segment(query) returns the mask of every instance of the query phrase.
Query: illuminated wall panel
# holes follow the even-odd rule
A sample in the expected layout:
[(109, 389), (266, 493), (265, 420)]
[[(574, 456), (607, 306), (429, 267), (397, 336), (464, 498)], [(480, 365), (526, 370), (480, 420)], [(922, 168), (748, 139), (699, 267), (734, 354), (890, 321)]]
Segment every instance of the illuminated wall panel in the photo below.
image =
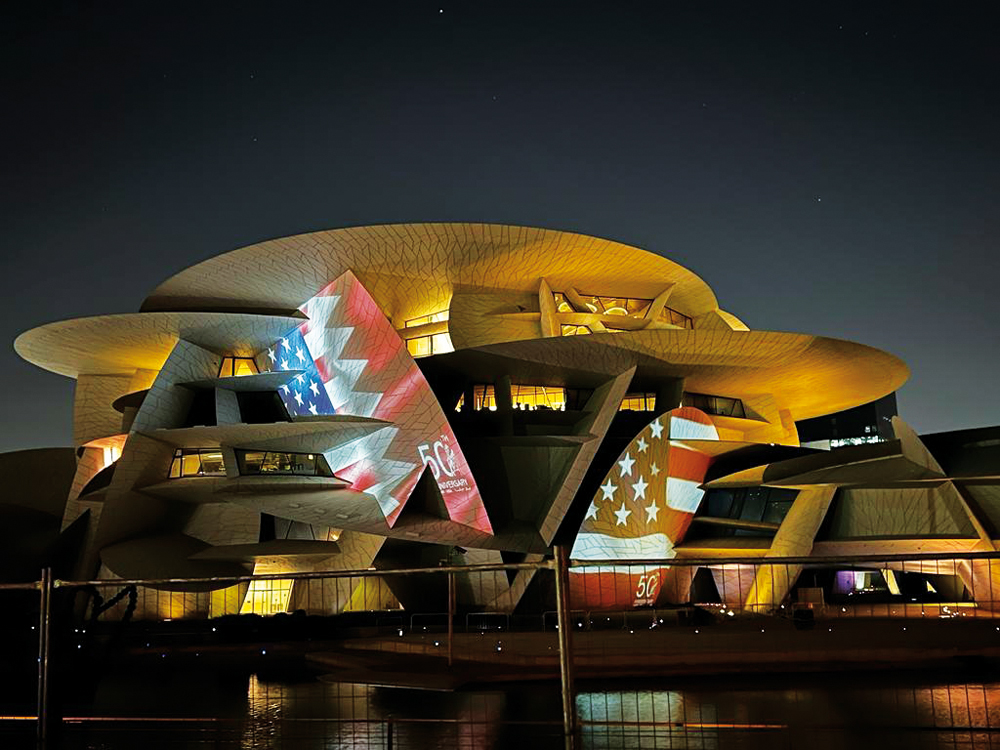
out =
[(287, 408), (292, 415), (346, 414), (387, 420), (393, 426), (325, 453), (329, 466), (337, 476), (352, 482), (352, 488), (375, 495), (390, 525), (394, 523), (426, 464), (430, 466), (452, 521), (492, 533), (475, 481), (442, 409), (399, 334), (355, 276), (348, 272), (321, 290), (301, 308), (308, 319), (257, 358), (258, 365), (265, 370), (304, 370), (281, 393)]
[[(680, 407), (654, 420), (635, 437), (613, 465), (591, 503), (570, 556), (578, 560), (614, 560), (669, 559), (675, 556), (674, 546), (683, 539), (703, 495), (700, 486), (711, 461), (710, 457), (676, 442), (685, 439), (718, 440), (718, 434), (707, 415), (691, 407)], [(593, 608), (629, 607), (655, 604), (667, 569), (655, 566), (633, 567), (613, 565), (572, 573), (571, 584), (572, 605)]]

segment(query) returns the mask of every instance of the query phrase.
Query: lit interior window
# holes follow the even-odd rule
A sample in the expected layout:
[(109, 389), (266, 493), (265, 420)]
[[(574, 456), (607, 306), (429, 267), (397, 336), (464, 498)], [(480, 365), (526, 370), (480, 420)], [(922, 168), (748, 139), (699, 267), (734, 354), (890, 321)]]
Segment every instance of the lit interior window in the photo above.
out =
[(270, 615), (287, 612), (293, 581), (289, 579), (254, 579), (251, 583), (240, 609), (241, 614)]
[(443, 322), (449, 319), (449, 310), (443, 310), (431, 314), (409, 319), (404, 322), (404, 328), (409, 328), (436, 322)]
[(476, 411), (485, 410), (496, 411), (495, 389), (491, 383), (487, 385), (478, 385), (474, 386), (474, 396), (473, 409)]
[(226, 472), (222, 454), (219, 449), (178, 449), (175, 454), (172, 462), (169, 477), (174, 478), (202, 476), (225, 476)]
[(451, 352), (454, 351), (450, 336), (447, 332), (437, 334), (407, 339), (406, 343), (408, 352), (414, 357), (420, 357)]
[(566, 400), (565, 389), (561, 387), (512, 385), (511, 387), (512, 401), (515, 409), (526, 410), (547, 409), (560, 411), (565, 410)]
[(252, 358), (236, 357), (224, 357), (219, 372), (219, 377), (235, 377), (258, 374), (258, 370), (256, 364)]
[[(511, 395), (512, 405), (515, 410), (530, 411), (541, 409), (565, 411), (567, 403), (567, 393), (565, 388), (553, 386), (518, 385), (511, 384)], [(473, 386), (473, 407), (475, 411), (487, 410), (496, 411), (495, 387), (491, 384), (482, 384)], [(464, 394), (455, 408), (460, 411), (464, 405)]]
[(620, 411), (624, 411), (628, 410), (635, 411), (654, 411), (655, 407), (655, 393), (628, 393), (623, 399), (620, 406)]
[(426, 336), (406, 340), (407, 349), (411, 356), (416, 357), (428, 356), (432, 353), (431, 348), (432, 345), (430, 336)]
[[(580, 294), (581, 300), (586, 310), (576, 309), (563, 292), (553, 292), (557, 313), (582, 313), (589, 312), (609, 316), (630, 317), (639, 319), (644, 318), (653, 301), (646, 299)], [(656, 318), (659, 322), (687, 329), (693, 328), (693, 322), (690, 317), (668, 307), (664, 307)], [(562, 325), (562, 335), (579, 335), (593, 332), (588, 327), (579, 325)], [(620, 330), (609, 326), (608, 331), (617, 332)]]
[(288, 475), (333, 477), (333, 474), (322, 454), (309, 454), (267, 451), (239, 451), (238, 456), (240, 473), (244, 475)]

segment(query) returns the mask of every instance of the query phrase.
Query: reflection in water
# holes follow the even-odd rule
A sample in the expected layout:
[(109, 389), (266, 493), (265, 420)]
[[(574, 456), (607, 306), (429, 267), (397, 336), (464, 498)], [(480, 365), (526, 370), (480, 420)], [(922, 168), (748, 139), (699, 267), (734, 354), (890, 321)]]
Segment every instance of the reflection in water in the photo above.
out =
[(464, 750), (485, 750), (498, 746), (498, 732), (505, 718), (506, 696), (503, 692), (484, 691), (450, 694), (377, 688), (373, 686), (331, 682), (267, 683), (252, 675), (248, 683), (247, 710), (242, 737), (242, 748), (268, 750), (292, 747), (304, 750), (351, 748), (383, 748), (389, 745), (388, 732), (393, 732), (393, 746), (397, 748), (454, 748)]
[(902, 686), (888, 682), (858, 686), (842, 676), (826, 686), (813, 677), (806, 686), (783, 690), (773, 685), (765, 688), (748, 684), (726, 690), (727, 677), (719, 677), (720, 688), (682, 690), (631, 690), (578, 693), (577, 707), (583, 728), (584, 748), (672, 748), (699, 749), (802, 747), (811, 749), (848, 747), (911, 748), (1000, 748), (1000, 683), (927, 686), (919, 685)]
[[(270, 680), (255, 676), (235, 684), (223, 681), (212, 689), (210, 673), (165, 682), (161, 691), (148, 675), (123, 673), (107, 678), (91, 710), (95, 716), (142, 717), (165, 720), (128, 723), (99, 721), (65, 725), (62, 747), (111, 750), (195, 747), (240, 750), (388, 748), (391, 727), (394, 749), (481, 750), (512, 747), (521, 750), (561, 747), (561, 709), (558, 683), (534, 683), (452, 693), (394, 689), (314, 680)], [(908, 750), (1000, 748), (1000, 683), (903, 673), (880, 672), (875, 674), (715, 677), (690, 680), (671, 679), (580, 683), (576, 703), (581, 724), (582, 747), (595, 750), (656, 749), (712, 750), (792, 748), (810, 750), (879, 748)], [(0, 733), (0, 748), (9, 747)]]

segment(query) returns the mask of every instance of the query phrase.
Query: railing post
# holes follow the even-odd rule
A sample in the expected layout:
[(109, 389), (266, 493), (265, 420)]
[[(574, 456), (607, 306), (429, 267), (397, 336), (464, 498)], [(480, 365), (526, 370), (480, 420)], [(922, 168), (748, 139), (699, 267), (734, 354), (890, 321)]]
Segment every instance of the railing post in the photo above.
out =
[(455, 586), (454, 572), (448, 572), (448, 616), (447, 649), (448, 663), (449, 669), (453, 664), (453, 649), (454, 621), (456, 605)]
[(52, 583), (52, 577), (51, 568), (44, 568), (41, 572), (41, 579), (39, 583), (40, 600), (38, 665), (37, 692), (37, 739), (40, 746), (44, 745), (47, 739), (48, 719), (48, 681), (50, 646), (50, 634)]
[(560, 674), (562, 699), (564, 742), (566, 750), (572, 750), (576, 747), (575, 736), (576, 728), (572, 660), (572, 629), (569, 590), (568, 555), (569, 551), (567, 547), (560, 545), (554, 548), (555, 558), (555, 568)]

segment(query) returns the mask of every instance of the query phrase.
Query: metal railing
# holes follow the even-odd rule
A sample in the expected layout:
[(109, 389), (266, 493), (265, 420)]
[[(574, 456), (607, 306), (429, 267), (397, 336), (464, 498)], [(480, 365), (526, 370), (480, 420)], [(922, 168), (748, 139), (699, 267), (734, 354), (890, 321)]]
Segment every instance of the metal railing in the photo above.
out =
[[(905, 659), (919, 651), (925, 656), (937, 647), (956, 653), (951, 630), (946, 637), (940, 627), (976, 622), (981, 627), (958, 645), (972, 652), (995, 648), (984, 640), (1000, 608), (1000, 553), (957, 553), (767, 558), (753, 556), (698, 559), (569, 561), (566, 548), (557, 548), (554, 559), (531, 563), (378, 570), (321, 571), (203, 578), (57, 580), (47, 568), (35, 583), (0, 584), (0, 591), (33, 591), (38, 593), (36, 715), (15, 717), (35, 721), (41, 742), (55, 722), (95, 720), (100, 717), (51, 716), (48, 677), (53, 665), (53, 629), (81, 651), (88, 638), (116, 631), (124, 647), (146, 656), (236, 644), (246, 652), (253, 643), (288, 652), (300, 635), (312, 638), (309, 649), (334, 641), (351, 646), (338, 655), (392, 654), (381, 662), (384, 678), (397, 660), (439, 659), (450, 668), (501, 675), (519, 670), (561, 681), (562, 734), (568, 748), (589, 721), (576, 718), (575, 679), (600, 674), (661, 673), (676, 663), (736, 669), (768, 659), (829, 660), (829, 654), (850, 649), (857, 658)], [(415, 612), (392, 593), (396, 579), (407, 579), (419, 596)], [(875, 621), (900, 624), (895, 628), (874, 637)], [(277, 617), (244, 617), (239, 615), (273, 614)]]

